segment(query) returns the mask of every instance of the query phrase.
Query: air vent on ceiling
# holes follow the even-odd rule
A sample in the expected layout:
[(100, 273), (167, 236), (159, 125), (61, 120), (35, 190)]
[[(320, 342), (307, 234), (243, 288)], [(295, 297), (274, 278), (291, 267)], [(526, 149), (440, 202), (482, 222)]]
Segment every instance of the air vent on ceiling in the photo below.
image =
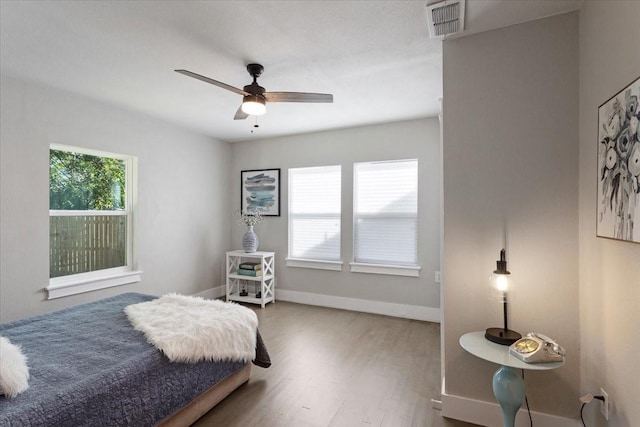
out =
[(454, 34), (464, 30), (464, 22), (465, 0), (444, 0), (427, 4), (429, 30), (431, 38), (443, 38), (448, 35)]

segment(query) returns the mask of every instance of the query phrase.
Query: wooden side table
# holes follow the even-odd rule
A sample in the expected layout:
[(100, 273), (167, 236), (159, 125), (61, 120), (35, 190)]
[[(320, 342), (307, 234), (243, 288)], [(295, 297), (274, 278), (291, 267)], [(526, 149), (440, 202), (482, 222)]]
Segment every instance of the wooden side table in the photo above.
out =
[(502, 408), (504, 427), (514, 427), (515, 417), (525, 398), (525, 387), (524, 382), (518, 373), (517, 369), (530, 370), (548, 370), (555, 369), (563, 365), (565, 361), (557, 362), (530, 364), (526, 363), (513, 356), (509, 352), (509, 346), (497, 344), (488, 340), (484, 337), (485, 331), (477, 331), (464, 334), (459, 340), (460, 345), (468, 352), (477, 357), (502, 366), (495, 373), (493, 377), (493, 389), (494, 395)]

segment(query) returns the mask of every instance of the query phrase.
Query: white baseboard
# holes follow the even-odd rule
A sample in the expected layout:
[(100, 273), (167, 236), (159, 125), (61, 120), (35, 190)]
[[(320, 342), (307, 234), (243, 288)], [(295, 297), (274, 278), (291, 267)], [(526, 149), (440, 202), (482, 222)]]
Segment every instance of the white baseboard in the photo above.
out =
[(201, 297), (207, 299), (216, 299), (225, 296), (226, 292), (226, 288), (223, 284), (221, 286), (214, 288), (207, 289), (203, 291), (199, 292), (193, 295), (196, 296)]
[(304, 292), (276, 289), (276, 301), (279, 300), (303, 304), (341, 309), (369, 313), (440, 323), (441, 315), (440, 309), (434, 308), (410, 305), (342, 297)]
[[(396, 317), (440, 323), (440, 309), (434, 308), (401, 304), (342, 297), (304, 292), (276, 289), (276, 300), (279, 300), (303, 304), (341, 309), (362, 312), (385, 315)], [(226, 289), (225, 284), (215, 288), (211, 288), (194, 294), (194, 296), (198, 296), (206, 299), (214, 299), (223, 297), (226, 293)]]
[[(442, 406), (442, 416), (445, 417), (485, 426), (493, 426), (497, 427), (503, 425), (502, 413), (499, 405), (495, 402), (489, 402), (472, 399), (460, 396), (442, 393), (441, 408)], [(531, 413), (533, 425), (549, 427), (575, 427), (580, 425), (578, 420), (571, 419), (533, 411)], [(528, 427), (530, 424), (526, 408), (520, 409), (516, 417), (515, 423), (515, 427)]]

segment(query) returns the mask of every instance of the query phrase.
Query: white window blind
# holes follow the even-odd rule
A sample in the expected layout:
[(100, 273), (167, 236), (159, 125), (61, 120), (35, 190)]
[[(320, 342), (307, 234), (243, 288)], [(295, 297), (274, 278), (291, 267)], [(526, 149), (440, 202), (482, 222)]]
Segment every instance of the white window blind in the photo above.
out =
[(355, 163), (354, 168), (354, 262), (361, 263), (407, 266), (417, 266), (417, 230), (418, 226), (417, 205), (417, 178), (418, 164), (416, 159), (395, 161), (363, 163)]
[(341, 165), (331, 166), (289, 169), (289, 257), (300, 259), (336, 261), (340, 260), (341, 198)]

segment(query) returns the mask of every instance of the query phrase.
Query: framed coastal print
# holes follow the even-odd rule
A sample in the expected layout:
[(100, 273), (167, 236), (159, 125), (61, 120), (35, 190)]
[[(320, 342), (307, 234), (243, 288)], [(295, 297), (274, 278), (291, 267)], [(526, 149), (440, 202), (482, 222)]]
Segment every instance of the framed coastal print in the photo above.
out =
[(600, 106), (598, 110), (597, 193), (597, 236), (632, 242), (640, 243), (640, 115), (639, 111), (640, 81), (639, 77)]
[(280, 169), (264, 169), (260, 170), (245, 170), (241, 171), (241, 211), (247, 213), (254, 212), (258, 212), (263, 216), (280, 216)]

